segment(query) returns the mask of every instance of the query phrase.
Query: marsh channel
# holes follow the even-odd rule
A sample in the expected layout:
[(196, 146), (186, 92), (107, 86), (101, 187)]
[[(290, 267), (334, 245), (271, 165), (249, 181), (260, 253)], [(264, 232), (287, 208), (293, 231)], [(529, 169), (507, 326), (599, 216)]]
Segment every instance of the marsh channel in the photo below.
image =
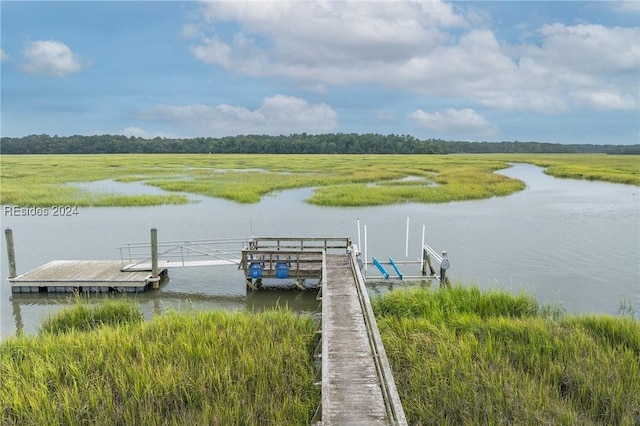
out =
[[(55, 259), (120, 260), (119, 247), (128, 243), (149, 241), (150, 228), (157, 228), (159, 241), (183, 241), (253, 236), (348, 237), (363, 245), (365, 225), (368, 259), (419, 260), (423, 225), (426, 231), (426, 242), (437, 251), (447, 250), (451, 265), (448, 274), (454, 282), (532, 294), (542, 304), (562, 307), (570, 314), (631, 314), (640, 319), (640, 187), (629, 185), (555, 178), (544, 174), (541, 168), (524, 163), (499, 172), (524, 181), (527, 189), (506, 197), (439, 204), (403, 204), (387, 206), (347, 208), (321, 207), (304, 203), (314, 188), (285, 191), (266, 196), (257, 204), (240, 204), (220, 199), (199, 197), (195, 203), (154, 207), (78, 208), (77, 215), (65, 217), (2, 216), (2, 227), (13, 229), (18, 275)], [(315, 292), (247, 291), (242, 273), (234, 266), (204, 266), (169, 269), (170, 282), (157, 290), (131, 295), (141, 306), (147, 318), (170, 309), (201, 309), (260, 310), (280, 304), (295, 310), (315, 312), (319, 305)], [(0, 287), (1, 335), (3, 339), (20, 329), (27, 333), (35, 333), (45, 317), (70, 303), (69, 295), (60, 293), (12, 293), (7, 278), (7, 250), (3, 237), (1, 267), (3, 278)], [(379, 280), (374, 267), (367, 268), (370, 294), (375, 295), (407, 284), (394, 280)], [(136, 193), (160, 190), (139, 184), (93, 183), (93, 190)], [(419, 275), (419, 264), (400, 266), (405, 275)]]

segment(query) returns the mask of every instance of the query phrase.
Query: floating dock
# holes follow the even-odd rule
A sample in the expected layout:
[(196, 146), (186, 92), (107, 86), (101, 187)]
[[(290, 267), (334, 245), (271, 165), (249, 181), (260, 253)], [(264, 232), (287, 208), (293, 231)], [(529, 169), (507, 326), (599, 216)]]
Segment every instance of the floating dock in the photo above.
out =
[(24, 274), (8, 279), (11, 284), (13, 292), (22, 293), (45, 292), (71, 292), (75, 291), (90, 292), (105, 292), (112, 291), (137, 292), (144, 291), (148, 286), (161, 281), (167, 277), (167, 269), (160, 269), (158, 278), (154, 278), (150, 269), (143, 271), (139, 270), (133, 271), (123, 271), (121, 261), (54, 260)]

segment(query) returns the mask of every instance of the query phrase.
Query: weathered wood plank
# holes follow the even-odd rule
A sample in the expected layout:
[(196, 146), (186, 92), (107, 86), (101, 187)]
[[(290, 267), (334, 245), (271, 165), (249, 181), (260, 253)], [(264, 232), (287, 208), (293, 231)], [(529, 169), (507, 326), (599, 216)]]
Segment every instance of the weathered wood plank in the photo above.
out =
[(27, 286), (40, 287), (52, 287), (61, 286), (65, 287), (82, 286), (133, 287), (140, 287), (148, 284), (151, 276), (149, 271), (135, 271), (121, 272), (121, 261), (89, 261), (67, 260), (54, 260), (33, 270), (9, 280), (13, 287)]
[(388, 425), (390, 421), (387, 417), (385, 403), (372, 352), (354, 278), (347, 255), (327, 255), (326, 287), (323, 291), (323, 337), (328, 343), (326, 347), (327, 354), (323, 352), (323, 370), (322, 424), (327, 425)]

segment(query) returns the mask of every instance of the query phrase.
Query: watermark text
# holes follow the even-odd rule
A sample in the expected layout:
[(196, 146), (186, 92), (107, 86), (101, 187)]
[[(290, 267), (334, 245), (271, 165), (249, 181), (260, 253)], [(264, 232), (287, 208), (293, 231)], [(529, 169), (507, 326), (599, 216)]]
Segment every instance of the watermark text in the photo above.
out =
[(47, 216), (56, 217), (68, 217), (77, 216), (79, 213), (78, 207), (70, 205), (56, 205), (58, 206), (44, 207), (3, 206), (3, 210), (4, 216), (15, 217), (43, 217)]

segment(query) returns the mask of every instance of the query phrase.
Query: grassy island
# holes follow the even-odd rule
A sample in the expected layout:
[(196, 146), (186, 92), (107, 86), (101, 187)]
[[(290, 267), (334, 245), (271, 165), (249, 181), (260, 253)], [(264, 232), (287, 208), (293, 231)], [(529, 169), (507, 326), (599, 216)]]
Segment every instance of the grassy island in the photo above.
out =
[[(524, 189), (524, 183), (493, 172), (509, 167), (508, 162), (532, 163), (546, 168), (547, 173), (560, 177), (597, 180), (640, 185), (640, 163), (634, 155), (574, 154), (379, 155), (269, 155), (247, 154), (89, 154), (85, 155), (2, 155), (0, 204), (30, 207), (48, 207), (56, 205), (88, 206), (140, 206), (188, 203), (198, 196), (222, 198), (240, 203), (257, 203), (265, 195), (282, 190), (313, 187), (316, 191), (306, 202), (328, 206), (357, 206), (386, 205), (410, 202), (435, 203), (488, 198), (507, 195)], [(92, 191), (74, 184), (102, 181), (137, 182), (164, 190), (162, 194), (128, 194)]]

